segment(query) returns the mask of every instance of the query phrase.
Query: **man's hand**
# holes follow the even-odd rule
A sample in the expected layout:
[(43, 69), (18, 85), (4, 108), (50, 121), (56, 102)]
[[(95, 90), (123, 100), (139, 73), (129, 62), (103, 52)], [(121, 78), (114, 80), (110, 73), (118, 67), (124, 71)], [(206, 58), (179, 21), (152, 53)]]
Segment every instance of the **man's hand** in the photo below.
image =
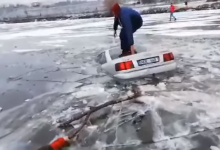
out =
[(133, 44), (130, 48), (131, 52), (131, 54), (135, 54), (135, 48)]
[(114, 31), (114, 37), (118, 36), (117, 35), (117, 31), (115, 29)]

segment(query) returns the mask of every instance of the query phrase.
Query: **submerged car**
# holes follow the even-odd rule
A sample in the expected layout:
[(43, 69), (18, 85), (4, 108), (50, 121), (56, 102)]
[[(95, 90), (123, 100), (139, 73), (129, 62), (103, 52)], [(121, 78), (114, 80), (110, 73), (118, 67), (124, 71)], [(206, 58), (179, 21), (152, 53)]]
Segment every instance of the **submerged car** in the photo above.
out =
[(136, 47), (136, 49), (137, 53), (135, 54), (122, 57), (120, 57), (121, 51), (118, 47), (116, 48), (112, 48), (104, 51), (99, 54), (96, 59), (96, 62), (100, 64), (100, 69), (110, 76), (117, 79), (130, 79), (148, 77), (152, 75), (156, 75), (161, 73), (168, 72), (175, 70), (177, 68), (177, 64), (175, 61), (173, 53), (169, 51), (155, 52), (148, 52), (145, 48), (141, 47)]

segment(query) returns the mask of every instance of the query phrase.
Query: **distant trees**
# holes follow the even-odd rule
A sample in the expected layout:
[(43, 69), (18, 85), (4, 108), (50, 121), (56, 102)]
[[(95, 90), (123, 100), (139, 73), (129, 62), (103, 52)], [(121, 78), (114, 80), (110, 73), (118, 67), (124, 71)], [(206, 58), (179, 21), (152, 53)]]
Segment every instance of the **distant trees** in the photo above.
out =
[[(127, 1), (129, 0), (104, 0), (103, 3), (104, 1), (104, 5), (106, 9), (110, 9), (110, 8), (114, 3), (118, 2), (120, 4), (121, 3), (122, 4)], [(146, 4), (160, 2), (170, 2), (170, 0), (135, 0), (135, 4), (141, 4), (139, 3), (143, 4)], [(177, 0), (180, 1), (185, 1), (183, 0)]]
[(155, 3), (157, 1), (155, 0), (141, 0), (141, 3), (144, 4), (151, 3)]
[(34, 2), (30, 5), (33, 7), (40, 7), (41, 5), (41, 3), (39, 2)]

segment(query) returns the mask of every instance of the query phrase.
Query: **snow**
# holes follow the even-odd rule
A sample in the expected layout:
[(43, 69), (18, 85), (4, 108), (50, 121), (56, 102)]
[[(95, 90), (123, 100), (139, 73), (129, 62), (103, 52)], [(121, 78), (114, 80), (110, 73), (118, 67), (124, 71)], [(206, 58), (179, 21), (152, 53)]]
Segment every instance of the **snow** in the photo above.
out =
[(55, 29), (39, 29), (31, 31), (26, 31), (25, 33), (25, 31), (21, 33), (12, 33), (11, 35), (5, 34), (3, 34), (0, 38), (0, 40), (7, 40), (14, 39), (27, 36), (31, 37), (32, 36), (47, 36), (51, 35), (64, 33), (68, 33), (68, 31), (60, 30), (59, 29), (59, 28)]
[(81, 88), (81, 91), (77, 92), (78, 93), (73, 94), (74, 97), (79, 98), (90, 96), (102, 93), (103, 91), (104, 93), (104, 88), (102, 87), (99, 86), (101, 85), (89, 85), (91, 86), (86, 86)]
[(172, 30), (171, 33), (168, 31), (163, 32), (165, 33), (158, 33), (158, 34), (170, 36), (175, 36), (180, 37), (191, 36), (206, 35), (218, 35), (220, 34), (220, 30), (213, 30), (209, 31), (199, 30), (193, 30), (189, 31), (185, 30)]
[[(198, 30), (184, 30), (180, 28), (187, 27), (191, 27), (208, 26), (219, 25), (211, 22), (219, 18), (218, 14), (220, 11), (218, 10), (212, 11), (214, 10), (207, 10), (205, 14), (203, 12), (205, 11), (194, 12), (190, 12), (176, 13), (176, 16), (182, 18), (178, 21), (169, 23), (169, 19), (167, 14), (149, 15), (144, 16), (144, 22), (148, 23), (153, 22), (159, 18), (165, 21), (165, 23), (157, 25), (158, 24), (147, 26), (139, 30), (136, 34), (144, 34), (142, 33), (155, 34), (173, 36), (185, 36), (208, 35), (216, 35), (220, 34), (219, 30), (210, 30), (206, 31), (197, 29)], [(53, 36), (57, 35), (68, 34), (69, 35), (65, 37), (71, 37), (69, 38), (75, 37), (94, 36), (109, 35), (112, 31), (98, 32), (95, 30), (89, 30), (90, 28), (110, 26), (112, 18), (106, 19), (101, 19), (96, 19), (95, 18), (96, 22), (89, 23), (75, 24), (76, 20), (67, 20), (62, 22), (62, 24), (58, 21), (53, 21), (55, 22), (50, 24), (47, 22), (43, 22), (39, 23), (42, 28), (41, 29), (37, 29), (25, 31), (21, 33), (2, 34), (0, 40), (7, 40), (29, 36), (29, 37), (34, 36), (34, 37), (39, 36)], [(33, 24), (37, 27), (40, 26), (36, 22), (35, 23), (29, 23), (25, 24), (25, 28), (33, 28)], [(12, 30), (24, 28), (22, 23), (15, 25), (8, 25), (13, 26)], [(197, 18), (194, 16), (209, 15), (205, 20), (202, 18)], [(75, 34), (77, 28), (81, 30), (80, 34)], [(0, 29), (4, 29), (6, 24), (0, 25)], [(65, 26), (54, 27), (57, 23)], [(44, 28), (48, 26), (51, 28)], [(43, 40), (41, 43), (45, 43)], [(61, 43), (58, 40), (57, 43)]]
[(36, 51), (40, 51), (42, 49), (17, 49), (13, 50), (14, 52), (21, 53), (32, 52)]
[(219, 150), (219, 148), (215, 146), (211, 146), (210, 149), (213, 150)]
[[(160, 142), (156, 145), (156, 149), (166, 148), (169, 149), (189, 149), (198, 146), (199, 143), (186, 138), (169, 139), (169, 138), (191, 134), (193, 126), (196, 131), (207, 128), (212, 129), (220, 126), (219, 120), (220, 116), (220, 109), (218, 77), (220, 72), (218, 61), (220, 61), (219, 48), (218, 41), (205, 38), (215, 38), (219, 36), (220, 30), (216, 28), (219, 17), (220, 10), (211, 11), (187, 12), (176, 13), (178, 21), (169, 23), (169, 14), (143, 15), (145, 25), (135, 33), (136, 40), (149, 50), (161, 50), (170, 49), (174, 52), (179, 64), (179, 68), (183, 70), (184, 74), (179, 74), (170, 79), (160, 83), (156, 86), (149, 84), (145, 85), (143, 80), (134, 82), (144, 95), (136, 100), (143, 102), (143, 105), (127, 103), (122, 105), (131, 111), (138, 111), (139, 114), (143, 114), (148, 110), (152, 111), (153, 118), (156, 125), (154, 130), (158, 131), (155, 136), (154, 140)], [(84, 107), (91, 102), (102, 103), (121, 93), (122, 89), (119, 85), (115, 85), (115, 81), (108, 77), (96, 71), (93, 59), (97, 52), (99, 52), (118, 44), (112, 40), (112, 23), (112, 18), (102, 18), (98, 19), (72, 20), (45, 22), (39, 22), (7, 25), (5, 24), (0, 25), (0, 34), (1, 52), (8, 51), (12, 53), (44, 52), (49, 49), (54, 49), (54, 46), (59, 46), (63, 48), (59, 52), (65, 55), (64, 59), (57, 58), (55, 62), (59, 67), (63, 65), (63, 61), (71, 60), (77, 68), (72, 70), (73, 74), (70, 78), (72, 82), (69, 85), (61, 88), (57, 86), (53, 91), (28, 100), (21, 105), (0, 113), (0, 121), (1, 137), (11, 133), (11, 134), (0, 140), (1, 145), (0, 149), (3, 149), (3, 144), (11, 140), (20, 140), (29, 139), (33, 133), (26, 132), (39, 125), (38, 131), (42, 125), (46, 123), (56, 125), (57, 120), (69, 118), (74, 114), (82, 111)], [(170, 121), (167, 126), (163, 126), (163, 116), (156, 111), (158, 109), (166, 110), (178, 116), (176, 120)], [(111, 146), (102, 141), (96, 141), (95, 147), (106, 147)], [(125, 145), (130, 139), (126, 137), (131, 132), (127, 131), (125, 138)], [(19, 48), (12, 49), (11, 45), (14, 41)], [(141, 143), (133, 133), (134, 143)], [(99, 128), (95, 125), (88, 127), (92, 130)], [(171, 135), (166, 135), (164, 131), (169, 131)], [(218, 148), (215, 146), (209, 146), (214, 150)], [(126, 93), (131, 95), (131, 90)], [(67, 94), (70, 90), (72, 94)], [(76, 122), (75, 126), (80, 125)], [(75, 72), (79, 72), (78, 76)], [(29, 120), (30, 116), (33, 120)], [(19, 135), (18, 139), (15, 138)]]
[(59, 43), (66, 43), (68, 41), (66, 40), (54, 40), (52, 41), (41, 41), (40, 43), (44, 44), (48, 44)]

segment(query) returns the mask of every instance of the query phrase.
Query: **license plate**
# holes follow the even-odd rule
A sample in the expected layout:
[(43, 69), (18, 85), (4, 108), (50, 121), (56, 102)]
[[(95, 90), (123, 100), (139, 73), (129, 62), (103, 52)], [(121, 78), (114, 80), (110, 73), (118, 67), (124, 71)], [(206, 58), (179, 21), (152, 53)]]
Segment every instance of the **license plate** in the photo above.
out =
[(155, 57), (153, 57), (139, 60), (137, 60), (138, 65), (140, 66), (149, 64), (154, 63), (160, 62), (159, 61), (159, 56)]

